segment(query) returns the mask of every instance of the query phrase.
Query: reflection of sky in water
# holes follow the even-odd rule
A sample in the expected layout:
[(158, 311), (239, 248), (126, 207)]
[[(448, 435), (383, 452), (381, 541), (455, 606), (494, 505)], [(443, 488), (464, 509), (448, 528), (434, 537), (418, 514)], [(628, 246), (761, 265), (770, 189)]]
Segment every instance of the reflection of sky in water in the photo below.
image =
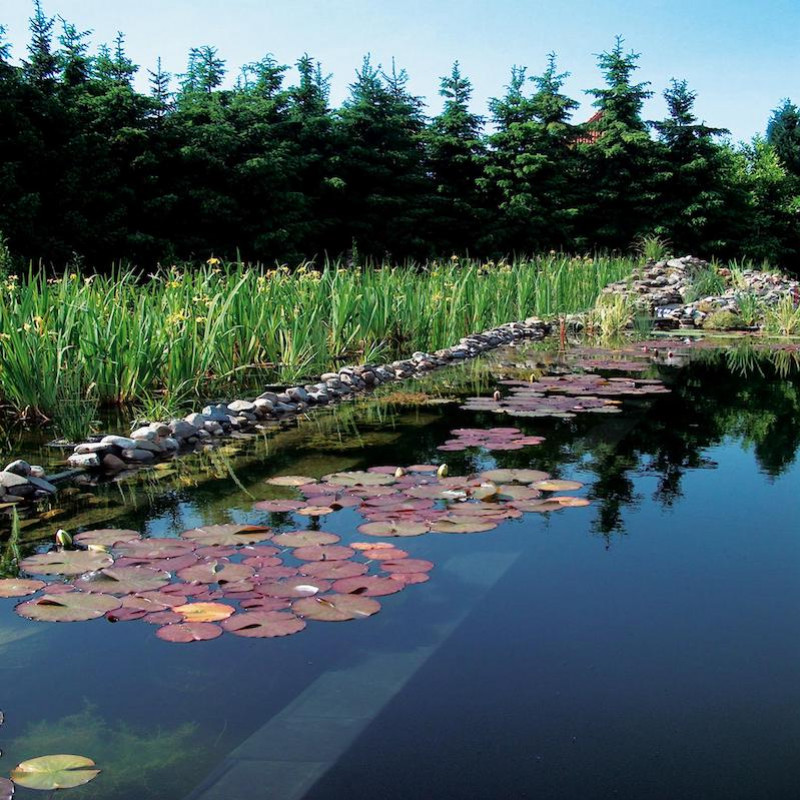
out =
[[(618, 417), (554, 423), (521, 421), (520, 428), (549, 437), (541, 447), (495, 455), (501, 466), (531, 466), (586, 481), (594, 506), (504, 523), (497, 531), (471, 536), (428, 536), (402, 540), (403, 550), (436, 563), (431, 581), (383, 600), (384, 612), (362, 623), (316, 624), (288, 639), (248, 641), (231, 636), (189, 647), (161, 643), (145, 623), (34, 625), (14, 616), (10, 600), (0, 608), (0, 668), (6, 724), (0, 731), (3, 772), (46, 747), (72, 752), (70, 740), (108, 769), (95, 783), (64, 796), (120, 799), (184, 798), (230, 753), (245, 753), (248, 769), (215, 786), (221, 798), (256, 797), (265, 780), (289, 780), (314, 800), (348, 797), (539, 798), (794, 798), (798, 775), (798, 632), (797, 446), (800, 417), (796, 380), (783, 382), (767, 371), (742, 379), (711, 363), (667, 375), (676, 391)], [(109, 523), (162, 535), (210, 522), (266, 519), (230, 478), (220, 477), (116, 517)], [(413, 425), (414, 412), (375, 425), (393, 425), (399, 440), (349, 452), (354, 466), (430, 461), (450, 428), (476, 424), (476, 417), (444, 405), (423, 409), (429, 425)], [(280, 710), (315, 694), (324, 710), (337, 695), (337, 730), (324, 740), (288, 728)], [(287, 472), (310, 455), (297, 436), (289, 450), (234, 469), (240, 484), (259, 500), (271, 495), (262, 480), (277, 469)], [(322, 521), (321, 527), (350, 537), (358, 516), (347, 508)], [(480, 465), (469, 452), (447, 454), (453, 475)], [(276, 737), (285, 736), (286, 751), (275, 753)], [(507, 424), (485, 414), (479, 424)], [(303, 767), (312, 758), (325, 768)]]

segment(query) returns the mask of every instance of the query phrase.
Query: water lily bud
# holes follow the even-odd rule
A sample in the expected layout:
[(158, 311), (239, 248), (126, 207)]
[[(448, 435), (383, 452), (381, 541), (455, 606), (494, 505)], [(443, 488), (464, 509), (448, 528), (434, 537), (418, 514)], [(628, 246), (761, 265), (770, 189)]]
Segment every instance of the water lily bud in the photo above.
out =
[(62, 529), (58, 529), (55, 535), (55, 540), (58, 545), (63, 548), (67, 549), (73, 547), (73, 541), (72, 537), (69, 533)]
[(437, 476), (440, 478), (445, 478), (448, 474), (448, 468), (447, 464), (441, 464), (437, 470)]
[(493, 394), (493, 399), (496, 401), (500, 401), (500, 400), (502, 396), (500, 391), (496, 390)]
[(401, 467), (399, 467), (395, 470), (394, 477), (396, 478), (400, 478), (406, 475), (406, 471)]

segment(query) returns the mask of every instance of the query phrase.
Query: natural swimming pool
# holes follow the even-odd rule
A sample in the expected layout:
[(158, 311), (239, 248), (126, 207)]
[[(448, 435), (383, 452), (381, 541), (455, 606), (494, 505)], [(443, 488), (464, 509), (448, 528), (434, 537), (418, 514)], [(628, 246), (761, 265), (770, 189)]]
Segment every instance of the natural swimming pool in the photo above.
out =
[[(662, 377), (671, 393), (622, 399), (622, 413), (558, 418), (505, 418), (442, 401), (451, 396), (492, 395), (498, 377), (525, 378), (541, 355), (513, 349), (493, 356), (494, 367), (463, 382), (444, 375), (431, 381), (447, 390), (339, 409), (325, 423), (312, 421), (206, 467), (204, 475), (114, 506), (113, 520), (104, 525), (101, 505), (90, 527), (130, 528), (157, 538), (220, 523), (266, 524), (279, 531), (322, 528), (349, 543), (367, 538), (355, 530), (365, 520), (350, 506), (314, 520), (252, 509), (255, 502), (294, 494), (264, 482), (276, 474), (322, 475), (381, 466), (448, 462), (451, 477), (497, 467), (540, 470), (582, 483), (592, 505), (510, 519), (483, 533), (386, 538), (414, 558), (434, 563), (428, 581), (379, 599), (381, 613), (343, 624), (310, 621), (299, 634), (259, 640), (230, 635), (185, 646), (163, 641), (144, 622), (45, 624), (19, 618), (12, 599), (0, 601), (0, 667), (3, 671), (2, 773), (23, 759), (56, 752), (87, 754), (104, 770), (95, 781), (66, 793), (76, 798), (279, 798), (403, 797), (488, 798), (795, 797), (800, 722), (796, 673), (800, 665), (797, 528), (800, 427), (800, 379), (794, 366), (756, 352), (739, 359), (711, 351), (684, 364), (655, 366), (641, 375)], [(545, 441), (519, 450), (439, 452), (451, 430), (510, 424)]]

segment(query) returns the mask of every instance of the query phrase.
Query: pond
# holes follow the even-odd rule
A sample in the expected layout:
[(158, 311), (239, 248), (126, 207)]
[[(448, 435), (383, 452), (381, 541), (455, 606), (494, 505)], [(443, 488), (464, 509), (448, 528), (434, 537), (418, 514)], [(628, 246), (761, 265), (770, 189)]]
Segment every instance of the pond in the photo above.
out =
[[(800, 765), (800, 538), (796, 521), (800, 505), (800, 377), (795, 359), (785, 354), (702, 350), (688, 357), (651, 358), (627, 353), (648, 370), (609, 371), (608, 357), (581, 350), (574, 358), (603, 375), (664, 382), (670, 393), (620, 395), (620, 413), (513, 418), (461, 407), (466, 397), (513, 393), (523, 382), (559, 367), (558, 355), (519, 347), (311, 418), (268, 437), (246, 439), (128, 482), (80, 492), (59, 521), (30, 520), (21, 527), (20, 557), (45, 550), (55, 527), (133, 529), (154, 538), (174, 537), (191, 528), (229, 523), (331, 532), (345, 544), (383, 541), (432, 566), (427, 580), (378, 598), (381, 613), (337, 625), (310, 619), (297, 635), (258, 639), (229, 634), (185, 645), (163, 640), (143, 620), (45, 624), (14, 614), (19, 599), (0, 599), (1, 775), (25, 759), (54, 752), (90, 756), (103, 772), (90, 784), (64, 792), (67, 798), (213, 800), (443, 797), (447, 798), (795, 798)], [(329, 473), (447, 462), (451, 478), (499, 468), (540, 470), (584, 487), (557, 493), (592, 501), (554, 512), (520, 514), (482, 533), (377, 538), (362, 534), (363, 507), (349, 506), (318, 517), (254, 509), (254, 502), (299, 497), (297, 489), (265, 482), (276, 475), (320, 477)], [(437, 450), (455, 429), (489, 428), (510, 424), (545, 441), (521, 448)], [(18, 799), (46, 795), (18, 787)]]

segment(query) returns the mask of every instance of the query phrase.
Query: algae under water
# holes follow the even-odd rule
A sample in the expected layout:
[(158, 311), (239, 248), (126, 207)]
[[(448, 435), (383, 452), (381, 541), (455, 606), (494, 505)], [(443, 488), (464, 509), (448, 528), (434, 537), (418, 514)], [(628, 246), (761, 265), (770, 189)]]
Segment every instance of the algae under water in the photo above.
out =
[[(567, 418), (516, 418), (434, 402), (421, 405), (367, 401), (305, 421), (272, 437), (248, 440), (140, 475), (133, 482), (90, 490), (60, 526), (71, 529), (129, 528), (157, 538), (202, 526), (233, 523), (329, 531), (351, 543), (364, 519), (350, 506), (316, 520), (253, 508), (258, 502), (297, 498), (296, 489), (266, 483), (275, 474), (311, 476), (381, 466), (447, 462), (452, 477), (492, 468), (541, 470), (581, 484), (592, 505), (503, 521), (487, 533), (379, 539), (435, 565), (429, 581), (380, 599), (380, 614), (339, 625), (310, 620), (302, 634), (264, 640), (229, 635), (189, 645), (161, 641), (152, 625), (130, 622), (36, 623), (14, 614), (15, 599), (0, 600), (0, 665), (3, 680), (0, 773), (6, 775), (18, 761), (52, 752), (80, 752), (104, 770), (92, 784), (67, 791), (65, 797), (117, 800), (234, 800), (272, 797), (335, 800), (346, 797), (539, 798), (794, 798), (800, 770), (799, 607), (800, 374), (763, 353), (732, 361), (729, 353), (708, 350), (679, 365), (650, 366), (632, 377), (662, 377), (671, 393), (622, 399), (621, 413)], [(496, 379), (527, 379), (542, 355), (522, 348), (496, 354), (462, 382), (457, 368), (429, 378), (420, 391), (447, 397), (491, 396)], [(438, 450), (454, 430), (510, 425), (545, 441), (519, 450)], [(18, 547), (29, 557), (56, 523), (29, 519)], [(20, 787), (17, 798), (38, 796)]]

